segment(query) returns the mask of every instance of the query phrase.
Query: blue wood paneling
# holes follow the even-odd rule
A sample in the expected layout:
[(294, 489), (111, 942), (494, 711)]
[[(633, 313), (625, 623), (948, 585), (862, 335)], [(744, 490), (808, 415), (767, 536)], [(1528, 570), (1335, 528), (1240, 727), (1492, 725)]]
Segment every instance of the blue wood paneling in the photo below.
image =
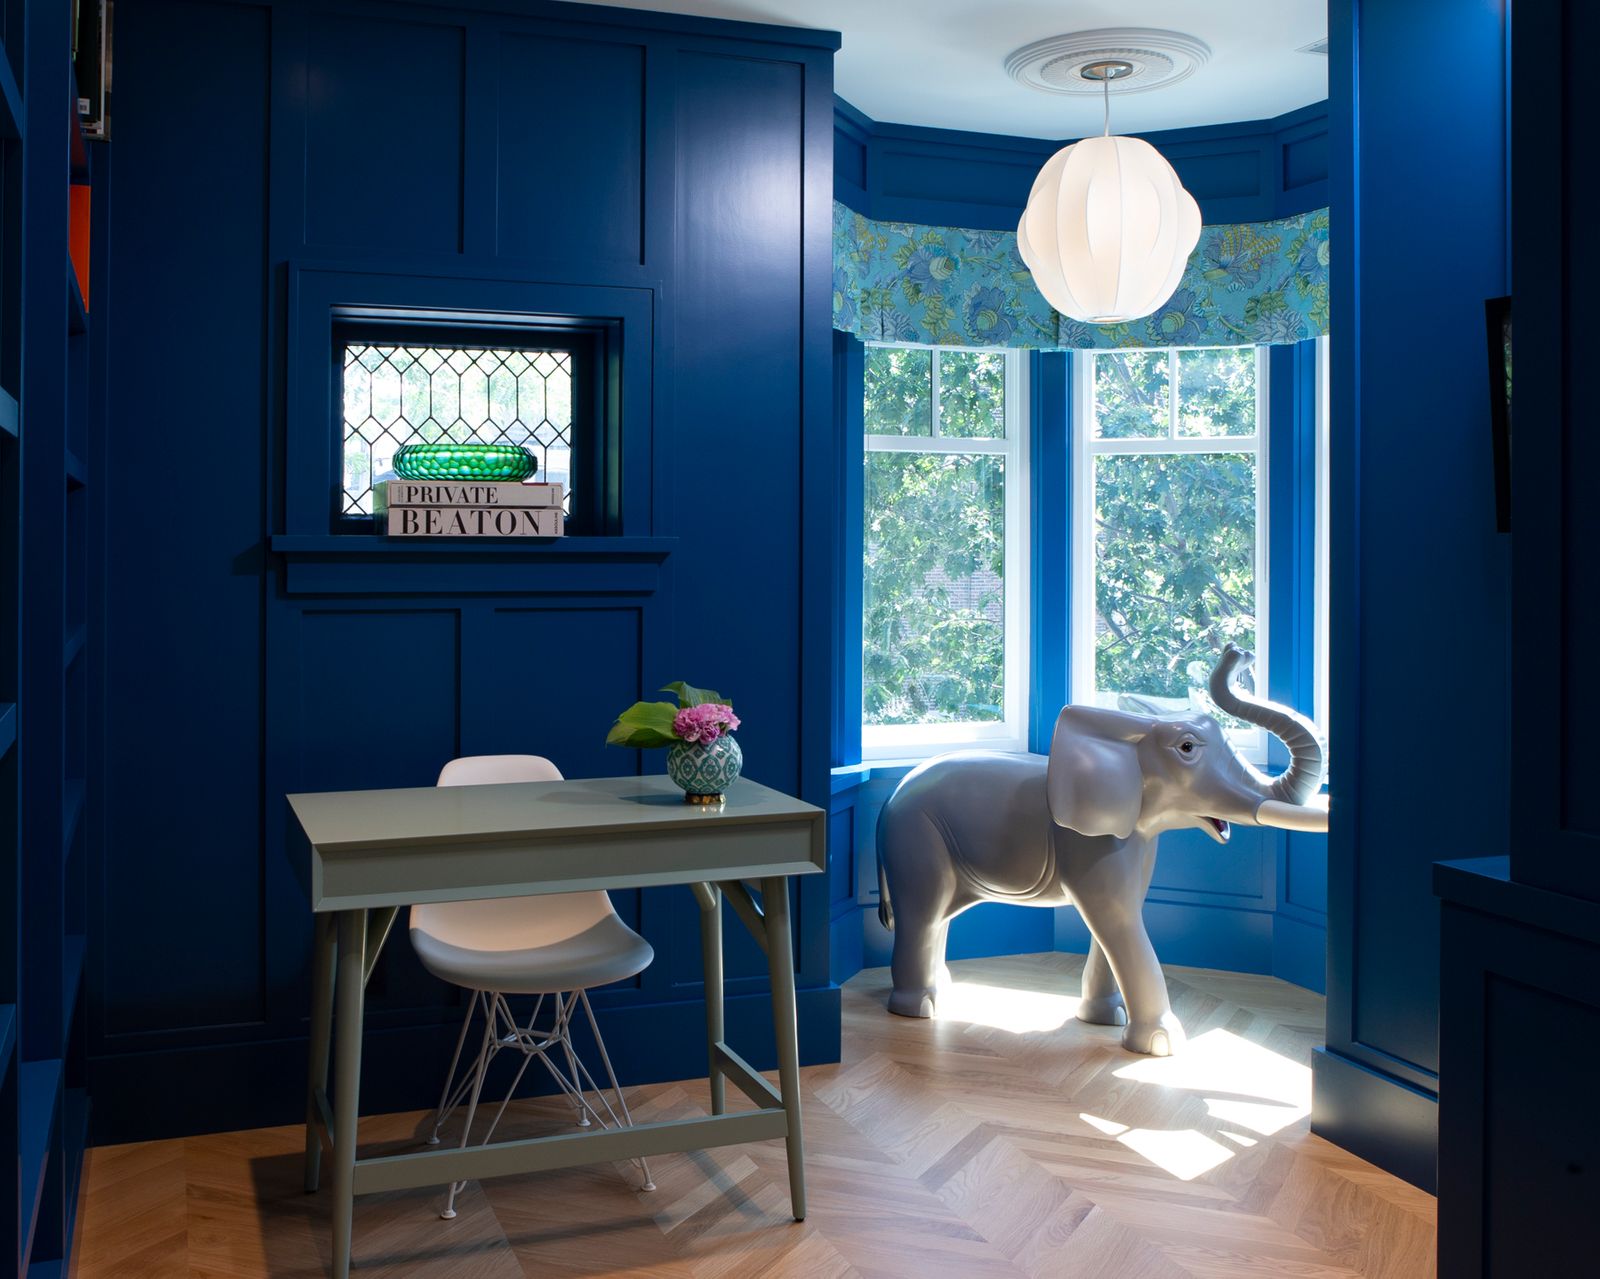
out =
[[(874, 122), (842, 99), (837, 102), (834, 137), (836, 194), (842, 202), (875, 218), (1013, 231), (1034, 179), (1045, 160), (1066, 142)], [(1321, 207), (1327, 203), (1327, 105), (1318, 103), (1272, 120), (1156, 132), (1144, 136), (1168, 158), (1199, 203), (1206, 223), (1264, 220)]]
[[(632, 754), (605, 746), (602, 733), (562, 731), (584, 722), (596, 700), (624, 706), (639, 696), (646, 645), (645, 613), (641, 607), (619, 601), (598, 606), (491, 607), (469, 611), (463, 619), (470, 632), (473, 659), (461, 667), (460, 702), (464, 712), (460, 746), (462, 755), (526, 752), (533, 725), (551, 738), (542, 753), (553, 760), (566, 776), (583, 777), (627, 772), (635, 762)], [(591, 674), (580, 684), (562, 673), (568, 654), (583, 653)]]
[(1594, 582), (1600, 577), (1600, 523), (1587, 479), (1600, 464), (1600, 451), (1587, 409), (1589, 369), (1581, 316), (1591, 283), (1600, 275), (1600, 258), (1586, 229), (1595, 198), (1595, 174), (1589, 161), (1600, 105), (1600, 89), (1581, 54), (1597, 37), (1597, 8), (1567, 0), (1536, 0), (1515, 7), (1513, 131), (1518, 160), (1513, 168), (1516, 344), (1520, 365), (1515, 413), (1519, 433), (1512, 454), (1514, 593), (1514, 812), (1511, 853), (1516, 879), (1600, 901), (1600, 800), (1595, 783), (1600, 761), (1591, 726), (1600, 715), (1600, 679), (1594, 660), (1600, 613)]
[[(1497, 851), (1507, 843), (1507, 560), (1504, 539), (1496, 538), (1483, 363), (1483, 301), (1506, 291), (1505, 29), (1501, 4), (1462, 6), (1436, 0), (1403, 6), (1336, 0), (1330, 10), (1332, 217), (1346, 251), (1334, 253), (1332, 363), (1332, 607), (1335, 618), (1331, 734), (1335, 743), (1329, 890), (1328, 1050), (1317, 1062), (1316, 1130), (1387, 1167), (1431, 1185), (1434, 1135), (1430, 1100), (1438, 1089), (1438, 915), (1430, 895), (1430, 864), (1442, 850)], [(1417, 803), (1418, 757), (1432, 745), (1416, 736), (1417, 708), (1451, 689), (1466, 690), (1472, 710), (1471, 803), (1441, 807)], [(1456, 213), (1419, 239), (1418, 202), (1449, 203)], [(1433, 49), (1439, 72), (1417, 75), (1413, 51)], [(1441, 619), (1457, 619), (1471, 642), (1452, 643)], [(1392, 127), (1404, 117), (1406, 139)]]
[[(794, 698), (801, 658), (800, 615), (792, 600), (762, 608), (738, 607), (734, 598), (759, 583), (797, 582), (801, 573), (801, 498), (800, 451), (804, 406), (797, 394), (802, 353), (794, 327), (801, 310), (801, 116), (803, 73), (797, 64), (696, 52), (680, 57), (677, 126), (679, 154), (678, 278), (696, 282), (676, 304), (676, 431), (663, 464), (677, 496), (674, 514), (680, 548), (673, 562), (703, 565), (705, 572), (676, 573), (672, 647), (680, 676), (661, 668), (658, 683), (679, 676), (732, 696), (745, 724), (740, 731), (748, 776), (792, 793), (802, 785)], [(696, 488), (709, 482), (712, 490), (697, 500)]]
[(294, 749), (295, 784), (328, 790), (433, 785), (441, 761), (460, 754), (459, 689), (464, 676), (458, 611), (411, 606), (406, 608), (306, 608), (295, 617), (295, 646), (290, 659), (298, 677), (295, 689), (274, 688), (274, 696), (292, 697), (297, 718), (280, 726)]
[[(112, 314), (108, 379), (115, 390), (101, 471), (118, 478), (102, 492), (109, 525), (118, 531), (105, 545), (105, 650), (106, 809), (112, 846), (103, 856), (90, 984), (102, 1039), (261, 1019), (263, 919), (256, 881), (261, 818), (263, 603), (259, 567), (264, 510), (255, 482), (267, 444), (262, 398), (269, 299), (259, 227), (267, 196), (267, 14), (260, 8), (182, 3), (118, 26), (118, 56), (129, 66), (158, 64), (193, 38), (213, 51), (154, 93), (132, 91), (122, 100), (119, 160), (140, 184), (117, 203), (110, 227), (111, 288), (132, 302)], [(173, 514), (182, 493), (215, 495), (199, 503), (206, 535), (192, 537)], [(180, 360), (176, 340), (202, 315), (207, 358)], [(197, 154), (229, 156), (227, 181), (197, 181)], [(175, 318), (162, 339), (148, 328), (156, 300)], [(189, 197), (184, 234), (173, 235), (174, 204)], [(190, 792), (185, 804), (173, 804), (166, 787), (180, 781)]]
[(461, 27), (369, 13), (344, 13), (311, 8), (305, 20), (304, 153), (305, 167), (304, 240), (309, 244), (341, 245), (375, 251), (429, 251), (455, 253), (462, 247), (465, 153), (466, 31)]
[[(749, 776), (827, 802), (832, 512), (806, 500), (832, 466), (827, 253), (833, 36), (526, 0), (476, 9), (361, 0), (329, 4), (154, 0), (118, 14), (119, 114), (131, 136), (111, 227), (110, 285), (141, 301), (114, 316), (112, 525), (134, 531), (108, 548), (106, 756), (112, 761), (104, 854), (106, 935), (92, 975), (91, 1074), (105, 1088), (94, 1118), (101, 1141), (292, 1119), (305, 1026), (308, 913), (286, 859), (286, 790), (429, 783), (456, 752), (544, 752), (574, 777), (661, 768), (662, 758), (603, 747), (611, 716), (672, 677), (720, 687), (738, 700)], [(405, 547), (333, 530), (331, 323), (409, 309), (487, 317), (578, 316), (597, 325), (607, 447), (603, 526), (556, 546)], [(619, 894), (617, 905), (657, 947), (658, 964), (596, 1000), (624, 1076), (683, 1077), (703, 1062), (697, 910), (685, 890)], [(373, 1031), (406, 1051), (368, 1053), (365, 1081), (373, 1109), (430, 1105), (459, 1011), (452, 991), (423, 974), (399, 932), (372, 979)], [(828, 985), (828, 883), (817, 875), (800, 889), (797, 918), (803, 1057), (837, 1059), (838, 997)], [(730, 919), (731, 1023), (755, 1024), (764, 1005), (765, 962)], [(200, 316), (216, 356), (175, 363), (171, 342)], [(199, 793), (179, 810), (161, 800), (186, 754)], [(248, 1082), (229, 1101), (199, 1104), (220, 1067)], [(150, 502), (175, 477), (192, 497)]]
[[(555, 253), (587, 262), (642, 263), (644, 256), (644, 117), (645, 49), (640, 45), (507, 33), (498, 41), (497, 112), (495, 120), (497, 251), (505, 256), (539, 258)], [(583, 103), (584, 128), (568, 127), (577, 103)]]

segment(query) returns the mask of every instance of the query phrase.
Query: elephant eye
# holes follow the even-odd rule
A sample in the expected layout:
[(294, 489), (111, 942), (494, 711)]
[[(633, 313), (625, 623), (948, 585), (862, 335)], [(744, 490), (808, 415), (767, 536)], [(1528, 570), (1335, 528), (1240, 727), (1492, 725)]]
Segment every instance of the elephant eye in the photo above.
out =
[(1185, 754), (1192, 754), (1196, 746), (1194, 740), (1186, 739), (1179, 744), (1180, 751)]

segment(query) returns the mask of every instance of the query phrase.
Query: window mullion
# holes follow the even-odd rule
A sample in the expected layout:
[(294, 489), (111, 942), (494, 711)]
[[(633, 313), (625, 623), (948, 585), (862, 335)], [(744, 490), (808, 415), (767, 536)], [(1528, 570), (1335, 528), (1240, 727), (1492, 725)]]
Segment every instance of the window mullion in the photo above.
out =
[(930, 425), (931, 438), (936, 439), (941, 438), (940, 428), (941, 424), (940, 399), (939, 351), (933, 350), (930, 354)]
[(1178, 439), (1179, 404), (1180, 394), (1178, 350), (1174, 348), (1168, 350), (1169, 409), (1168, 439), (1174, 441)]

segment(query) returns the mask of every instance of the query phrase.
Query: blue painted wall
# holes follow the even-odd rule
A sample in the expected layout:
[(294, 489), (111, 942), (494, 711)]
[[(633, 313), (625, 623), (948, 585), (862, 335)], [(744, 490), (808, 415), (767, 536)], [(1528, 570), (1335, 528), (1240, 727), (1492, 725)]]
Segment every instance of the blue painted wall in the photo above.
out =
[[(1432, 1187), (1438, 1088), (1439, 914), (1430, 888), (1431, 862), (1504, 852), (1508, 838), (1508, 546), (1495, 530), (1483, 302), (1508, 292), (1506, 8), (1499, 0), (1417, 0), (1404, 6), (1369, 0), (1335, 0), (1330, 9), (1333, 226), (1338, 237), (1332, 279), (1332, 585), (1334, 618), (1327, 1051), (1316, 1058), (1314, 1130), (1421, 1185)], [(1418, 738), (1429, 716), (1446, 736), (1442, 746)]]
[[(1038, 170), (1051, 154), (1074, 139), (1054, 141), (875, 122), (842, 99), (836, 99), (834, 138), (835, 192), (838, 200), (872, 217), (941, 225), (1014, 230)], [(1155, 132), (1142, 135), (1167, 157), (1198, 202), (1206, 223), (1264, 220), (1322, 207), (1328, 203), (1328, 103), (1315, 104), (1270, 120)]]
[[(1238, 827), (1225, 849), (1195, 831), (1165, 836), (1145, 918), (1158, 951), (1166, 961), (1277, 975), (1320, 991), (1325, 980), (1326, 839), (1319, 836)], [(888, 963), (892, 939), (877, 922), (875, 831), (878, 813), (907, 768), (859, 764), (859, 635), (860, 595), (861, 345), (836, 333), (836, 411), (841, 429), (840, 498), (839, 687), (835, 727), (831, 897), (833, 978), (841, 981), (861, 967)], [(871, 217), (1013, 230), (1039, 166), (1063, 143), (876, 123), (839, 99), (833, 129), (836, 198)], [(1272, 696), (1302, 707), (1312, 701), (1313, 479), (1313, 343), (1273, 352), (1271, 372)], [(1326, 205), (1329, 113), (1320, 103), (1273, 120), (1146, 135), (1175, 165), (1209, 223), (1270, 219)], [(1030, 356), (1032, 748), (1043, 752), (1068, 687), (1070, 358), (1057, 352)], [(1090, 938), (1076, 912), (988, 904), (961, 915), (951, 928), (951, 958), (1051, 950), (1086, 951)]]
[[(309, 915), (285, 857), (286, 791), (428, 784), (454, 755), (522, 750), (549, 755), (570, 777), (659, 769), (662, 761), (602, 747), (613, 714), (673, 677), (721, 688), (738, 701), (749, 776), (826, 804), (831, 675), (833, 433), (828, 302), (833, 36), (564, 4), (250, 3), (150, 0), (117, 12), (119, 168), (110, 231), (112, 417), (98, 472), (116, 477), (105, 497), (105, 824), (96, 855), (89, 1036), (99, 1142), (295, 1120), (300, 1110)], [(620, 446), (603, 532), (552, 546), (406, 546), (329, 531), (334, 486), (328, 337), (334, 309), (353, 305), (578, 314), (608, 326), (609, 415)], [(619, 910), (655, 944), (655, 965), (596, 1001), (621, 1073), (633, 1079), (687, 1077), (704, 1069), (697, 912), (686, 889), (617, 894)], [(455, 993), (427, 976), (397, 936), (370, 985), (365, 1103), (373, 1111), (431, 1105), (460, 1013)], [(803, 1059), (836, 1060), (839, 1004), (828, 974), (827, 886), (817, 875), (797, 894)], [(730, 918), (730, 1032), (769, 1058), (763, 957)]]

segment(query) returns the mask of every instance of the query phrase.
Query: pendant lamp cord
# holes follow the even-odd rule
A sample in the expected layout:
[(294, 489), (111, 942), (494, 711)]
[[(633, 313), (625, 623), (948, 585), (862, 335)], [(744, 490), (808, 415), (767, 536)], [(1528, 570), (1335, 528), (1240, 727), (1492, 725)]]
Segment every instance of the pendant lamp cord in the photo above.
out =
[(1103, 136), (1109, 137), (1109, 89), (1111, 78), (1107, 73), (1103, 78), (1104, 119), (1103, 128)]

